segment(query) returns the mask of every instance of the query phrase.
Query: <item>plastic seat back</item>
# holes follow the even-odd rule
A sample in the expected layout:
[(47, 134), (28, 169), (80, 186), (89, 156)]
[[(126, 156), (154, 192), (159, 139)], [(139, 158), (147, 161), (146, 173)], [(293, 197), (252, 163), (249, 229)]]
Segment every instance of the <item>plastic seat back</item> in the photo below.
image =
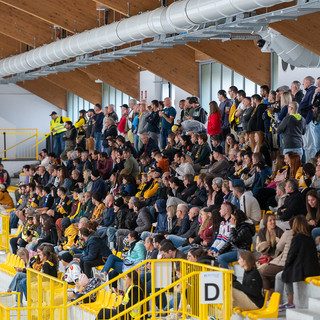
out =
[(105, 294), (101, 307), (107, 308), (108, 307), (111, 295), (111, 291), (107, 291)]
[(248, 314), (248, 317), (251, 319), (266, 318), (277, 318), (278, 316), (279, 307), (280, 297), (280, 293), (275, 292), (273, 293), (272, 294), (269, 303), (266, 309), (262, 310), (252, 311)]

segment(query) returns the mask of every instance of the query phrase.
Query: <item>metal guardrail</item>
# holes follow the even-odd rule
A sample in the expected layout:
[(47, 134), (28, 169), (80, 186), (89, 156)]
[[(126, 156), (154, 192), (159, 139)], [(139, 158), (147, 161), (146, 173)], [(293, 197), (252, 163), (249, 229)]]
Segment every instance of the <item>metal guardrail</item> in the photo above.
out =
[(29, 159), (33, 160), (38, 160), (39, 144), (45, 140), (50, 136), (50, 133), (39, 133), (38, 129), (32, 128), (28, 129), (22, 128), (24, 129), (0, 129), (0, 135), (2, 135), (2, 140), (0, 136), (0, 157), (4, 160)]

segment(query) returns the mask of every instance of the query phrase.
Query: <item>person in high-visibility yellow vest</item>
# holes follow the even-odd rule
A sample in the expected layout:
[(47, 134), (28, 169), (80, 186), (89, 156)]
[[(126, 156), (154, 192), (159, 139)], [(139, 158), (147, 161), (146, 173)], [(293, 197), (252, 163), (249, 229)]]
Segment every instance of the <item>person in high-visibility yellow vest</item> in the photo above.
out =
[[(127, 274), (125, 279), (126, 291), (125, 295), (122, 302), (119, 306), (111, 308), (113, 309), (105, 308), (101, 309), (96, 319), (98, 320), (103, 319), (112, 319), (116, 315), (120, 313), (138, 303), (144, 299), (144, 292), (142, 289), (142, 284), (139, 278), (139, 276), (136, 270), (134, 270)], [(138, 306), (120, 318), (118, 319), (125, 320), (132, 320), (139, 317), (140, 318), (142, 310), (142, 306)]]
[(63, 139), (64, 133), (66, 130), (64, 123), (67, 121), (71, 121), (71, 118), (67, 117), (58, 116), (56, 112), (54, 111), (50, 114), (52, 121), (51, 119), (50, 126), (50, 130), (53, 134), (53, 151), (56, 155), (58, 158), (63, 151), (64, 151), (65, 147), (65, 143)]

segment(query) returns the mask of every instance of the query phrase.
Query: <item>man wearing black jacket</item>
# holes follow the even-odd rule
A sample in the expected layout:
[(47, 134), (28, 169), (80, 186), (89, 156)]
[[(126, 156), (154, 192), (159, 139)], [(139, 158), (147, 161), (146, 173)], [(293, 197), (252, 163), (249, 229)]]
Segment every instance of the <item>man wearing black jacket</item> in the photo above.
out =
[(199, 207), (192, 207), (189, 211), (188, 215), (191, 223), (190, 222), (190, 227), (185, 233), (180, 235), (181, 236), (173, 235), (168, 235), (167, 238), (168, 240), (172, 241), (173, 245), (177, 248), (179, 248), (184, 242), (190, 238), (194, 238), (197, 234), (198, 228), (199, 228), (199, 224), (198, 217), (200, 209)]
[(306, 213), (306, 208), (305, 201), (302, 194), (299, 192), (298, 187), (298, 181), (292, 178), (287, 181), (285, 189), (287, 195), (288, 194), (289, 195), (286, 199), (283, 206), (281, 206), (278, 210), (278, 215), (282, 221), (289, 221), (291, 217), (293, 217), (299, 215), (305, 215)]
[(260, 131), (264, 132), (264, 122), (262, 118), (263, 113), (267, 110), (267, 105), (263, 103), (261, 98), (259, 94), (254, 94), (251, 98), (253, 107), (255, 108), (252, 113), (252, 115), (248, 123), (248, 129), (247, 131), (251, 132), (256, 131)]

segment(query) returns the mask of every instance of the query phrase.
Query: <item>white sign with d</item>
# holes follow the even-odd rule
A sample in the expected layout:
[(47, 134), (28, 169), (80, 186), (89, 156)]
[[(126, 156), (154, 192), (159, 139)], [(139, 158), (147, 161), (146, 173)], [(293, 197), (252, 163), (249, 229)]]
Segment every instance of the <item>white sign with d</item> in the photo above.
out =
[(221, 272), (201, 272), (200, 277), (200, 292), (201, 304), (222, 304), (223, 302), (223, 273)]

